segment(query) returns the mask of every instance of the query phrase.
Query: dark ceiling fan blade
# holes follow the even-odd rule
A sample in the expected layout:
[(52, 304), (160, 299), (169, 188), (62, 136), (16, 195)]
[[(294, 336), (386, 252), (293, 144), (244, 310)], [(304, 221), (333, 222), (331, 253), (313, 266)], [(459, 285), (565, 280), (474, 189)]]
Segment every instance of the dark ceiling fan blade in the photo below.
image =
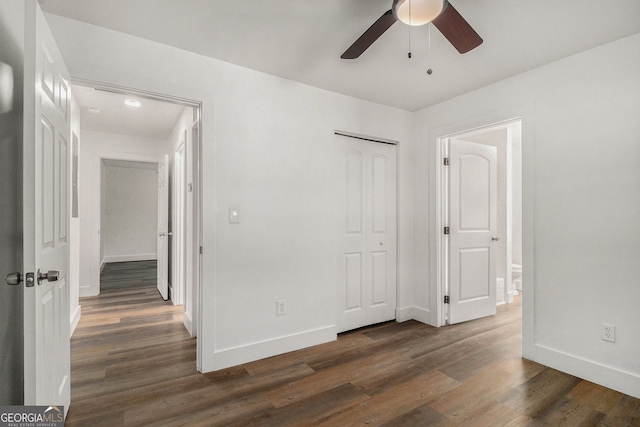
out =
[(469, 24), (449, 2), (442, 13), (435, 19), (432, 22), (438, 29), (461, 54), (465, 53), (473, 49), (482, 44), (483, 40)]
[(341, 59), (353, 59), (357, 58), (367, 49), (392, 25), (397, 21), (397, 19), (392, 12), (392, 10), (390, 10), (385, 13), (368, 29), (341, 55)]

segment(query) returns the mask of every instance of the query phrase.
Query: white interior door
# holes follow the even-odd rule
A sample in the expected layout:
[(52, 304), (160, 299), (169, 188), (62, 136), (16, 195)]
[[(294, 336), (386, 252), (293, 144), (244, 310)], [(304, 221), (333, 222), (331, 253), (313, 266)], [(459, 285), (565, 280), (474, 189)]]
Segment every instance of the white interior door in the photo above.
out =
[(70, 403), (70, 327), (68, 270), (69, 262), (70, 187), (69, 178), (70, 152), (70, 109), (69, 74), (37, 2), (26, 2), (25, 77), (25, 115), (23, 171), (24, 214), (24, 271), (33, 276), (25, 278), (24, 297), (24, 370), (25, 405), (63, 405), (66, 413)]
[(453, 324), (495, 314), (496, 310), (496, 265), (495, 244), (497, 225), (497, 148), (459, 140), (449, 140), (449, 178), (450, 188), (449, 225), (450, 229), (449, 242), (449, 323)]
[(339, 264), (337, 328), (339, 332), (394, 319), (396, 307), (396, 178), (396, 149), (395, 145), (369, 142), (344, 137), (344, 145), (342, 168), (343, 174), (340, 178), (342, 188), (343, 216), (341, 223), (342, 244)]
[(169, 156), (165, 155), (158, 165), (158, 201), (157, 254), (158, 259), (157, 266), (157, 288), (164, 300), (168, 300), (168, 238), (169, 234), (168, 227), (169, 197), (168, 178)]

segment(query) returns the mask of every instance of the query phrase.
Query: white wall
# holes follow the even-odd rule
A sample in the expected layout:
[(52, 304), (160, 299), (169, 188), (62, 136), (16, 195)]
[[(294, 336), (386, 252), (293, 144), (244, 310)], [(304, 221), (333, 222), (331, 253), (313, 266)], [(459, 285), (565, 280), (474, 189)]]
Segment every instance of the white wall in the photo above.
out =
[(153, 169), (130, 166), (116, 166), (106, 165), (104, 169), (104, 214), (102, 221), (101, 235), (104, 242), (104, 262), (113, 262), (147, 260), (157, 259), (157, 210), (158, 186), (157, 163)]
[[(337, 209), (335, 173), (340, 149), (332, 132), (337, 129), (399, 141), (399, 201), (398, 300), (400, 309), (411, 306), (411, 280), (412, 242), (406, 238), (412, 235), (411, 113), (370, 103), (303, 85), (112, 31), (50, 15), (50, 22), (73, 76), (202, 101), (203, 123), (203, 272), (201, 329), (198, 335), (198, 350), (201, 370), (209, 371), (335, 339), (335, 304), (337, 257)], [(275, 301), (286, 298), (288, 305), (287, 316), (275, 317)], [(228, 224), (227, 213), (230, 207), (239, 208), (241, 224)]]
[(108, 159), (150, 162), (157, 162), (166, 150), (166, 140), (161, 140), (95, 132), (81, 131), (82, 150), (80, 152), (80, 184), (79, 205), (80, 227), (80, 297), (98, 295), (100, 291), (100, 269), (103, 250), (100, 237), (101, 227), (102, 207), (107, 205), (101, 200), (106, 193), (103, 189), (102, 171), (103, 167), (102, 159)]
[[(422, 143), (416, 153), (416, 188), (434, 188), (435, 145), (438, 134), (466, 129), (519, 115), (523, 116), (523, 261), (524, 269), (523, 341), (525, 357), (640, 398), (640, 311), (637, 306), (640, 299), (638, 255), (640, 251), (640, 143), (640, 35), (635, 35), (539, 68), (418, 112), (416, 116)], [(434, 225), (432, 199), (423, 196), (416, 200), (416, 228), (422, 233)], [(617, 342), (611, 343), (600, 340), (600, 323), (616, 324)], [(416, 241), (416, 253), (433, 260), (434, 243), (426, 239)], [(415, 302), (428, 305), (435, 312), (437, 305), (433, 298)], [(416, 277), (422, 266), (427, 258), (416, 259)], [(430, 291), (434, 293), (435, 275), (432, 269)]]

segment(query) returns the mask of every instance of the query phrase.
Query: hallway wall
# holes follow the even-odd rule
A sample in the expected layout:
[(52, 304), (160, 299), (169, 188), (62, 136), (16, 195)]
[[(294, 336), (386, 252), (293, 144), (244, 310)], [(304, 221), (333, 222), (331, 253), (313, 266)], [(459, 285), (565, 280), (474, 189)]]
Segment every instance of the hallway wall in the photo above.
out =
[(104, 241), (104, 255), (102, 262), (114, 262), (148, 260), (157, 259), (157, 235), (158, 187), (157, 164), (148, 163), (149, 166), (143, 168), (140, 163), (128, 162), (129, 166), (125, 162), (116, 164), (108, 164), (104, 166), (105, 194), (104, 214), (101, 219), (101, 234)]

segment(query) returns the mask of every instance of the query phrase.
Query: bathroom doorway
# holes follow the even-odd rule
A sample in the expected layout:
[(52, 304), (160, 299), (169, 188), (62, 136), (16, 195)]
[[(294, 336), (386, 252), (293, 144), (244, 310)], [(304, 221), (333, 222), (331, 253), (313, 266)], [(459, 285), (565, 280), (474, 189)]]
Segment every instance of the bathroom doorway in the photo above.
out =
[[(512, 303), (522, 290), (522, 124), (520, 118), (441, 137), (439, 143), (443, 159), (440, 176), (441, 188), (439, 200), (443, 233), (440, 244), (443, 295), (442, 324), (450, 324), (494, 314), (496, 305)], [(461, 246), (456, 239), (465, 232), (475, 238), (482, 231), (480, 225), (462, 224), (459, 217), (460, 201), (463, 194), (478, 194), (472, 187), (483, 181), (482, 177), (469, 175), (471, 169), (465, 170), (462, 163), (481, 159), (478, 164), (489, 164), (488, 160), (492, 155), (495, 161), (490, 184), (489, 167), (486, 173), (486, 186), (493, 185), (490, 193), (487, 189), (487, 197), (472, 196), (469, 203), (473, 204), (486, 205), (487, 238), (481, 242)], [(494, 147), (487, 150), (480, 149), (479, 153), (467, 152), (460, 154), (456, 144), (465, 144), (469, 147)], [(466, 185), (461, 178), (461, 174), (467, 174)], [(463, 156), (450, 161), (449, 156)], [(479, 168), (475, 173), (483, 173)]]

